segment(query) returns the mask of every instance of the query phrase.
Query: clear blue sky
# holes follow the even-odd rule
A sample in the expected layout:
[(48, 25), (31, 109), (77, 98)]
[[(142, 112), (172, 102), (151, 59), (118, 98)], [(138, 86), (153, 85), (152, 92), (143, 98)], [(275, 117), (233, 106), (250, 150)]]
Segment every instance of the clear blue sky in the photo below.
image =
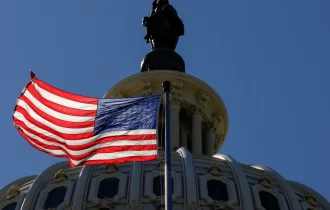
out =
[[(261, 164), (269, 166), (289, 180), (294, 180), (305, 184), (318, 191), (330, 201), (330, 152), (330, 24), (330, 1), (322, 0), (291, 0), (266, 1), (262, 0), (236, 1), (221, 0), (193, 1), (172, 0), (185, 24), (186, 34), (181, 40), (177, 50), (186, 61), (186, 72), (205, 81), (219, 93), (227, 106), (230, 124), (228, 136), (221, 152), (232, 156), (237, 160), (246, 164)], [(0, 188), (10, 182), (23, 176), (39, 173), (59, 160), (35, 150), (20, 136), (13, 126), (11, 115), (17, 98), (23, 87), (29, 80), (29, 69), (33, 70), (39, 78), (57, 87), (74, 93), (101, 98), (114, 84), (126, 77), (139, 72), (141, 59), (150, 49), (143, 39), (145, 31), (141, 24), (142, 16), (149, 14), (152, 0), (128, 1), (116, 0), (58, 0), (54, 1), (36, 0), (0, 0), (0, 81), (1, 104), (0, 114), (1, 142), (0, 152), (1, 168)]]

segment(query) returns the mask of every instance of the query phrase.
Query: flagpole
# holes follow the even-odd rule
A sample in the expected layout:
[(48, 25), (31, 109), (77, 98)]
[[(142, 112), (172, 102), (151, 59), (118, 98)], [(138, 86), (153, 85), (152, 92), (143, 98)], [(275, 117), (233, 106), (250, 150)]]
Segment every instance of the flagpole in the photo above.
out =
[(165, 209), (168, 210), (172, 210), (172, 187), (171, 168), (171, 157), (170, 136), (170, 123), (169, 102), (169, 96), (171, 83), (168, 81), (164, 81), (163, 84), (164, 95), (165, 101)]

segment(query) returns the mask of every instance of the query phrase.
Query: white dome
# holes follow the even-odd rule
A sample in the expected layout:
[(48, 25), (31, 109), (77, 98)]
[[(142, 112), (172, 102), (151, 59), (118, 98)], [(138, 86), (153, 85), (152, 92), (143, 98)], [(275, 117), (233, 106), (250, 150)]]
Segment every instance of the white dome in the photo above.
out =
[[(78, 210), (89, 209), (159, 209), (163, 203), (160, 181), (160, 176), (163, 172), (160, 161), (114, 165), (89, 165), (70, 169), (68, 162), (61, 162), (53, 165), (37, 176), (26, 177), (13, 182), (0, 191), (0, 209), (10, 210), (19, 209), (26, 210), (37, 209), (74, 209)], [(204, 156), (193, 156), (186, 148), (180, 148), (172, 155), (173, 201), (173, 209), (252, 209), (269, 209), (267, 205), (272, 205), (272, 209), (279, 209), (283, 210), (290, 209), (315, 209), (330, 210), (330, 204), (318, 193), (304, 185), (286, 180), (270, 168), (261, 166), (248, 166), (237, 162), (228, 155), (217, 154), (212, 157)]]

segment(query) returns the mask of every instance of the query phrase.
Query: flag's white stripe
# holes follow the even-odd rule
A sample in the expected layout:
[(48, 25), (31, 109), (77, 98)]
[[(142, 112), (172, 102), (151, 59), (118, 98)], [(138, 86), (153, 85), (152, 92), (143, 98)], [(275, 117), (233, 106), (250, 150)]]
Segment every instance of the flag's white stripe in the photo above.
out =
[[(124, 146), (135, 146), (142, 145), (140, 146), (153, 145), (157, 145), (157, 141), (155, 139), (153, 140), (137, 140), (139, 141), (133, 140), (119, 140), (108, 142), (98, 144), (93, 146), (86, 149), (78, 150), (71, 150), (67, 148), (63, 145), (53, 142), (46, 141), (30, 133), (23, 129), (22, 129), (27, 136), (31, 138), (33, 138), (42, 143), (48, 145), (54, 146), (58, 146), (69, 153), (70, 155), (74, 156), (83, 155), (101, 148), (109, 147)], [(35, 140), (34, 143), (35, 143), (40, 146)]]
[[(43, 118), (33, 111), (24, 101), (20, 101), (17, 105), (21, 107), (26, 110), (33, 119), (44, 125), (61, 133), (66, 134), (81, 134), (94, 131), (94, 127), (78, 128), (68, 128), (59, 126), (52, 123)], [(24, 114), (19, 112), (20, 111), (16, 111), (14, 114), (15, 117), (18, 118), (18, 116), (24, 116)]]
[[(136, 151), (128, 150), (130, 151), (125, 151), (109, 153), (98, 153), (85, 158), (80, 160), (72, 160), (72, 159), (68, 157), (74, 165), (79, 165), (81, 162), (86, 161), (106, 160), (112, 160), (122, 158), (132, 157), (141, 156), (139, 157), (148, 156), (152, 156), (157, 155), (157, 150), (148, 150)], [(36, 146), (37, 147), (41, 148), (45, 151), (52, 154), (57, 155), (63, 155), (68, 156), (61, 150), (53, 150), (42, 147), (32, 141), (28, 140), (31, 144)]]
[(96, 110), (97, 108), (97, 104), (93, 104), (83, 103), (67, 99), (54, 94), (49, 92), (46, 90), (40, 87), (39, 87), (37, 83), (33, 82), (33, 84), (34, 86), (41, 96), (48, 100), (61, 105), (71, 108), (73, 108), (85, 110)]
[(80, 145), (89, 143), (101, 138), (124, 135), (139, 135), (156, 134), (156, 129), (141, 129), (137, 130), (117, 131), (112, 131), (103, 133), (92, 137), (79, 140), (70, 140), (64, 139), (45, 130), (36, 126), (28, 121), (24, 116), (20, 116), (16, 117), (15, 115), (16, 111), (14, 114), (15, 118), (23, 122), (28, 128), (44, 135), (52, 138), (59, 141), (67, 144), (68, 145)]
[[(86, 117), (82, 116), (76, 116), (64, 114), (56, 111), (46, 106), (40, 102), (27, 90), (26, 91), (24, 94), (38, 109), (57, 119), (58, 119), (70, 122), (84, 122), (91, 121), (95, 120), (95, 116), (90, 116)], [(21, 99), (18, 99), (18, 104), (20, 100)]]

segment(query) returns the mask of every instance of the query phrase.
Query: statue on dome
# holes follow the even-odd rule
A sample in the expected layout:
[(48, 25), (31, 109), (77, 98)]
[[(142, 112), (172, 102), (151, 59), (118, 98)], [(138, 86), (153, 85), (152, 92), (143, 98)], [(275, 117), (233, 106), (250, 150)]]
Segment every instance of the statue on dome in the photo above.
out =
[(146, 29), (147, 32), (145, 38), (146, 42), (151, 44), (152, 49), (163, 48), (167, 48), (175, 50), (179, 37), (180, 36), (184, 35), (184, 25), (182, 21), (179, 17), (174, 7), (170, 4), (168, 0), (154, 0), (152, 4), (152, 10), (150, 15), (143, 18), (143, 25)]

